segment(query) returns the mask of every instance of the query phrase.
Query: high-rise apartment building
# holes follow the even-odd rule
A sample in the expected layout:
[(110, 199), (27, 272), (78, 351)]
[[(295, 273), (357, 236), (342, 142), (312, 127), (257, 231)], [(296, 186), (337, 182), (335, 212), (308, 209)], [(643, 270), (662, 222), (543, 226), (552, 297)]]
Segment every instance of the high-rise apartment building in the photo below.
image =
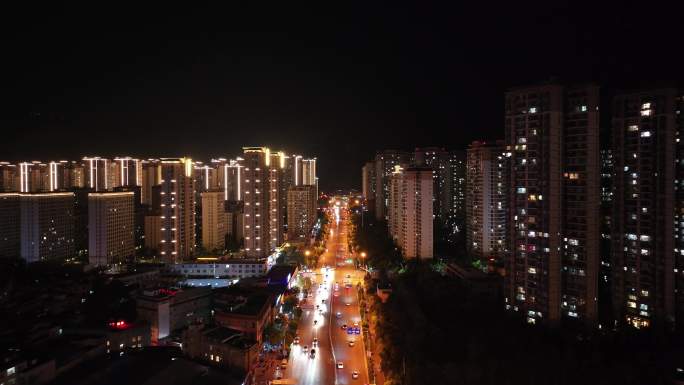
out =
[(84, 157), (83, 160), (85, 168), (86, 182), (86, 187), (87, 187), (96, 191), (107, 191), (115, 187), (116, 175), (117, 166), (112, 166), (111, 160), (98, 157)]
[(312, 158), (308, 159), (302, 159), (302, 185), (316, 185), (316, 175), (317, 177), (316, 168), (316, 158)]
[(614, 168), (613, 183), (614, 189), (612, 219), (612, 287), (614, 314), (618, 321), (640, 328), (656, 325), (671, 325), (675, 320), (677, 298), (675, 294), (683, 289), (681, 240), (684, 221), (682, 208), (681, 175), (682, 159), (679, 133), (684, 122), (681, 113), (683, 105), (682, 93), (674, 88), (621, 94), (615, 97), (613, 103), (612, 136), (612, 156)]
[(452, 195), (454, 191), (453, 186), (453, 175), (450, 166), (450, 154), (445, 149), (437, 147), (425, 147), (423, 148), (416, 148), (414, 152), (414, 160), (415, 166), (422, 167), (430, 167), (433, 171), (433, 178), (435, 185), (433, 190), (434, 194), (433, 202), (434, 216), (444, 219), (453, 213), (453, 200)]
[(462, 220), (465, 216), (466, 208), (467, 175), (466, 174), (467, 167), (466, 154), (462, 151), (454, 150), (449, 152), (449, 165), (451, 185), (451, 214), (457, 218)]
[(288, 191), (287, 201), (288, 221), (288, 241), (293, 242), (306, 242), (316, 219), (315, 204), (316, 206), (315, 187), (308, 185), (290, 187)]
[(468, 183), (466, 197), (466, 230), (467, 248), (471, 256), (481, 261), (484, 267), (503, 260), (506, 250), (508, 200), (508, 188), (506, 178), (508, 164), (503, 140), (493, 143), (477, 142), (471, 144), (467, 151), (467, 177)]
[(142, 182), (143, 164), (141, 160), (128, 157), (119, 157), (114, 159), (112, 168), (114, 169), (113, 187), (123, 187), (142, 186)]
[(404, 170), (397, 164), (390, 178), (389, 189), (389, 213), (390, 233), (400, 247), (405, 258), (410, 259), (433, 259), (433, 191), (434, 185), (432, 168), (411, 167)]
[(592, 324), (597, 320), (597, 286), (599, 259), (598, 252), (600, 188), (599, 183), (599, 89), (592, 85), (572, 87), (551, 84), (542, 86), (514, 89), (506, 93), (505, 118), (507, 153), (510, 152), (509, 243), (506, 261), (505, 296), (506, 308), (523, 313), (529, 323), (557, 323), (562, 316)]
[(20, 193), (0, 193), (0, 258), (15, 258), (20, 256)]
[(141, 160), (141, 199), (143, 204), (150, 205), (152, 204), (152, 190), (153, 186), (161, 185), (160, 161), (156, 159)]
[(133, 191), (127, 192), (97, 192), (88, 194), (88, 222), (89, 242), (88, 251), (90, 265), (103, 266), (126, 262), (135, 255), (135, 223), (134, 219), (135, 209), (135, 195)]
[(31, 162), (22, 162), (17, 165), (18, 168), (16, 176), (19, 187), (19, 192), (29, 193), (30, 192), (49, 192), (51, 179), (50, 176), (50, 168), (47, 164), (37, 161), (33, 161)]
[(362, 194), (366, 202), (366, 207), (374, 211), (375, 209), (375, 190), (376, 186), (375, 171), (375, 162), (366, 162), (362, 168)]
[(84, 188), (86, 184), (86, 176), (85, 169), (84, 165), (80, 162), (73, 161), (69, 161), (65, 163), (64, 162), (62, 171), (64, 175), (63, 179), (64, 181), (64, 189)]
[(292, 155), (292, 178), (294, 186), (298, 186), (303, 184), (303, 174), (302, 165), (303, 165), (302, 161), (303, 157), (300, 155)]
[(226, 211), (226, 204), (223, 191), (209, 191), (201, 193), (202, 211), (202, 245), (204, 249), (209, 251), (216, 250), (221, 253), (225, 248), (225, 240), (229, 230), (228, 215)]
[(268, 211), (269, 223), (269, 250), (273, 250), (281, 245), (284, 240), (284, 233), (286, 225), (287, 196), (284, 191), (285, 183), (286, 158), (284, 152), (273, 152), (269, 154), (270, 158), (267, 165), (268, 169), (268, 201), (269, 207)]
[(389, 196), (389, 182), (396, 165), (404, 167), (410, 165), (411, 161), (410, 156), (407, 152), (392, 150), (386, 150), (377, 152), (375, 159), (375, 180), (376, 184), (375, 191), (375, 215), (378, 220), (387, 220), (387, 211)]
[(53, 193), (34, 193), (20, 194), (20, 223), (21, 257), (28, 262), (34, 262), (46, 260), (62, 260), (74, 257), (74, 194), (70, 192), (57, 192)]
[(263, 257), (269, 254), (270, 240), (269, 235), (269, 177), (270, 149), (263, 147), (244, 147), (244, 167), (242, 171), (244, 185), (242, 190), (244, 205), (244, 248), (248, 257)]
[(0, 192), (15, 192), (19, 191), (19, 189), (16, 181), (17, 179), (17, 165), (12, 164), (8, 162), (0, 162)]
[(162, 223), (161, 229), (162, 235), (160, 246), (160, 256), (163, 261), (176, 263), (192, 256), (195, 250), (195, 190), (193, 173), (194, 169), (192, 160), (188, 158), (164, 158), (160, 160), (161, 186), (160, 218)]

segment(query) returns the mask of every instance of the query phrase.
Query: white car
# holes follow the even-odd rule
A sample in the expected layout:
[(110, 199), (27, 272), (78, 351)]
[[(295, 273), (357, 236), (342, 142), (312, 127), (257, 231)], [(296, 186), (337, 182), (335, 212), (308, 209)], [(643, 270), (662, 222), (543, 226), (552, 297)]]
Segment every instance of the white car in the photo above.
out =
[(352, 374), (352, 378), (354, 379), (358, 379), (359, 375), (359, 372), (357, 371), (353, 371)]
[(337, 368), (339, 369), (343, 369), (344, 367), (343, 363), (342, 361), (338, 361), (337, 364)]

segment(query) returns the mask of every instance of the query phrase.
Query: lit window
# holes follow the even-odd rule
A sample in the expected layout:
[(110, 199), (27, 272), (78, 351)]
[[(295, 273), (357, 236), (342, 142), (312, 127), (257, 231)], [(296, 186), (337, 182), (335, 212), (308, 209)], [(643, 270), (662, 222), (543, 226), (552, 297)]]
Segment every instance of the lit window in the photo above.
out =
[(645, 131), (641, 132), (640, 136), (643, 137), (649, 137), (651, 136), (651, 132), (649, 131)]
[(630, 132), (634, 132), (639, 130), (639, 129), (638, 125), (629, 125), (628, 127), (628, 131)]

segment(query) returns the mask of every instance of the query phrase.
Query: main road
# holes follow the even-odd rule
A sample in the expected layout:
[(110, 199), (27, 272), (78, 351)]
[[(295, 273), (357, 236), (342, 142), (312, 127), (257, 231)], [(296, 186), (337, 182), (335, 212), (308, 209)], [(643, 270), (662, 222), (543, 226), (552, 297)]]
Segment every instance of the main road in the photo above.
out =
[[(306, 274), (312, 278), (313, 286), (310, 292), (311, 296), (302, 303), (304, 313), (299, 325), (298, 334), (300, 338), (299, 344), (293, 345), (286, 369), (282, 373), (283, 377), (294, 380), (293, 383), (304, 385), (323, 384), (369, 384), (366, 350), (362, 336), (362, 329), (358, 297), (356, 286), (363, 281), (362, 271), (356, 270), (347, 247), (349, 213), (343, 204), (337, 205), (335, 200), (332, 206), (328, 229), (329, 233), (326, 244), (326, 251), (320, 256), (318, 269)], [(349, 333), (348, 328), (353, 328), (357, 323), (359, 334)], [(310, 354), (312, 346), (315, 350), (315, 357)], [(313, 346), (316, 338), (317, 344)]]

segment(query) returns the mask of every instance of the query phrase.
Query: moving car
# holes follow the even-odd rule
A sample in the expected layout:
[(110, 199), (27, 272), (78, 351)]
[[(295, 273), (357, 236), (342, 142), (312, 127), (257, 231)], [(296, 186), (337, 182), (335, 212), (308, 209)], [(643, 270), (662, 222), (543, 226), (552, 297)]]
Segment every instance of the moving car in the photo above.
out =
[(341, 329), (344, 329), (342, 330), (347, 329), (347, 325), (345, 324), (344, 323), (341, 327)]
[(299, 336), (296, 336), (293, 341), (294, 344), (296, 345), (300, 343), (300, 339)]
[(341, 312), (337, 312), (336, 315), (336, 317), (339, 318), (337, 319), (342, 318), (342, 316)]
[(344, 366), (342, 361), (338, 361), (337, 364), (337, 368), (339, 369), (343, 369)]
[(281, 362), (281, 369), (286, 369), (288, 362), (288, 360), (284, 358)]
[(353, 347), (355, 345), (355, 341), (353, 340), (352, 340), (348, 341), (348, 343), (349, 347)]
[(312, 348), (310, 352), (310, 356), (311, 358), (315, 358), (316, 351), (314, 351), (316, 350)]
[(318, 346), (318, 338), (315, 338), (314, 337), (312, 346)]
[(352, 374), (352, 378), (354, 379), (358, 379), (359, 375), (359, 372), (357, 371), (353, 371)]
[(308, 346), (306, 345), (304, 345), (302, 351), (302, 352), (306, 354), (309, 350), (308, 351)]

